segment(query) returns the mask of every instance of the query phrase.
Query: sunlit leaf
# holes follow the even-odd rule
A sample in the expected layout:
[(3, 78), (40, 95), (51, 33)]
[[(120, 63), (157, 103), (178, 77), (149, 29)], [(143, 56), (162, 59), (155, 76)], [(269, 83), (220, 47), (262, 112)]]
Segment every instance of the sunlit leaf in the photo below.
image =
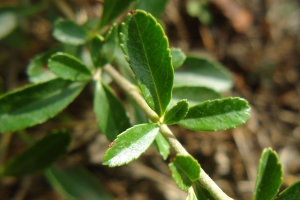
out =
[(66, 153), (67, 148), (71, 140), (70, 136), (67, 132), (63, 131), (58, 131), (58, 132), (50, 134), (46, 136), (42, 139), (36, 142), (31, 146), (23, 152), (10, 160), (6, 166), (1, 174), (8, 176), (21, 176), (37, 172), (42, 170), (50, 166), (53, 162)]
[(173, 82), (173, 68), (171, 62), (170, 50), (168, 48), (168, 41), (162, 28), (151, 15), (143, 11), (137, 10), (128, 14), (124, 23), (122, 23), (120, 36), (121, 46), (127, 60), (136, 76), (137, 82), (146, 101), (151, 108), (160, 116), (162, 116), (170, 101)]
[(283, 180), (282, 176), (283, 174), (282, 170), (282, 166), (275, 151), (274, 152), (271, 148), (267, 148), (265, 149), (264, 149), (260, 158), (257, 177), (256, 182), (254, 193), (254, 200), (266, 200), (270, 199), (270, 200), (274, 198), (278, 192), (281, 184)]
[(42, 123), (49, 119), (53, 117), (61, 111), (74, 100), (74, 99), (82, 90), (86, 83), (80, 82), (73, 82), (61, 79), (54, 79), (49, 81), (37, 84), (33, 84), (5, 94), (0, 97), (0, 131), (1, 133), (10, 131), (14, 131), (22, 129)]
[(209, 131), (224, 130), (237, 127), (238, 126), (245, 123), (245, 122), (249, 117), (250, 108), (247, 101), (243, 99), (239, 98), (226, 98), (220, 99), (210, 101), (206, 101), (189, 108), (188, 113), (185, 118), (178, 123), (180, 125), (188, 129), (196, 131)]
[(180, 101), (174, 106), (167, 111), (164, 117), (164, 119), (163, 123), (166, 124), (172, 124), (176, 123), (184, 118), (188, 112), (189, 108), (189, 105), (186, 99)]
[(159, 126), (156, 124), (140, 124), (128, 129), (117, 137), (117, 138), (113, 143), (112, 147), (107, 150), (105, 155), (103, 164), (112, 167), (119, 166), (130, 163), (133, 160), (138, 158), (141, 154), (147, 150), (154, 140), (159, 132)]

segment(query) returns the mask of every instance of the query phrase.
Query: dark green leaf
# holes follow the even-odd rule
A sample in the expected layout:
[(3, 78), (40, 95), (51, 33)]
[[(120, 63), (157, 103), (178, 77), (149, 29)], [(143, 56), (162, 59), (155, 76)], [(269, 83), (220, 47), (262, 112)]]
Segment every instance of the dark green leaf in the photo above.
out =
[(69, 144), (71, 140), (70, 136), (67, 132), (63, 131), (58, 131), (58, 132), (50, 134), (46, 136), (41, 140), (34, 143), (34, 144), (19, 155), (18, 155), (8, 162), (3, 171), (2, 174), (8, 176), (21, 176), (37, 172), (42, 170), (48, 167), (61, 156), (66, 153)]
[(109, 200), (113, 199), (104, 189), (99, 182), (95, 179), (93, 175), (83, 168), (78, 167), (64, 170), (60, 170), (56, 168), (52, 167), (46, 171), (46, 175), (49, 181), (53, 187), (67, 199), (90, 200)]
[(128, 9), (131, 3), (135, 1), (136, 0), (121, 0), (123, 1), (117, 0), (105, 0), (103, 6), (103, 11), (99, 27), (101, 27), (101, 28), (107, 25), (112, 22), (113, 22), (114, 19), (120, 16), (124, 11)]
[(94, 38), (93, 39), (91, 43), (90, 50), (92, 59), (95, 67), (100, 68), (98, 67), (102, 67), (113, 59), (114, 56), (118, 47), (118, 32), (116, 24), (115, 26), (110, 29), (105, 38), (106, 39), (101, 38), (99, 35)]
[(202, 199), (209, 200), (215, 200), (215, 198), (210, 194), (208, 190), (201, 186), (198, 182), (194, 182), (193, 186), (194, 188), (194, 189), (197, 199), (202, 200)]
[(159, 126), (156, 124), (140, 124), (128, 129), (117, 137), (117, 138), (112, 144), (114, 145), (107, 150), (105, 155), (103, 164), (112, 167), (119, 166), (130, 163), (133, 160), (138, 158), (143, 152), (147, 150), (154, 140), (159, 132)]
[(184, 62), (186, 58), (186, 55), (182, 52), (180, 48), (171, 48), (172, 62), (174, 70), (180, 67)]
[(162, 28), (151, 15), (139, 10), (128, 14), (124, 23), (122, 23), (120, 36), (121, 46), (127, 60), (136, 76), (137, 82), (146, 101), (151, 108), (160, 116), (162, 116), (170, 101), (173, 82), (173, 68), (171, 62), (170, 50), (168, 48), (168, 40), (164, 33)]
[(174, 106), (169, 110), (166, 113), (164, 117), (163, 123), (166, 124), (172, 124), (176, 123), (184, 118), (188, 112), (189, 108), (189, 105), (186, 99), (180, 101)]
[(200, 176), (200, 165), (192, 156), (188, 155), (183, 155), (177, 154), (176, 157), (173, 162), (169, 164), (169, 169), (171, 170), (173, 179), (182, 190), (187, 190), (191, 187), (193, 182), (197, 180)]
[(264, 149), (260, 158), (258, 171), (256, 183), (254, 193), (254, 200), (270, 200), (274, 198), (278, 192), (283, 179), (282, 176), (283, 175), (281, 163), (279, 162), (278, 157), (275, 151), (274, 152), (271, 148), (267, 148), (265, 149)]
[(139, 9), (144, 10), (147, 12), (152, 13), (150, 14), (157, 18), (161, 18), (160, 17), (164, 11), (166, 7), (168, 0), (139, 0), (135, 5), (135, 9)]
[(170, 108), (172, 106), (176, 104), (179, 100), (183, 99), (187, 99), (187, 102), (188, 100), (190, 106), (193, 106), (200, 103), (204, 101), (216, 99), (221, 98), (221, 95), (213, 90), (205, 87), (197, 86), (179, 86), (173, 88), (172, 97), (172, 99), (168, 107)]
[(80, 45), (84, 44), (88, 41), (89, 37), (88, 32), (83, 28), (74, 22), (70, 20), (64, 20), (60, 19), (56, 21), (54, 25), (53, 36), (54, 38), (63, 43), (77, 46)]
[(38, 84), (33, 84), (19, 89), (6, 94), (0, 97), (0, 122), (0, 133), (19, 130), (28, 127), (45, 122), (47, 119), (51, 118), (57, 114), (73, 101), (76, 96), (81, 92), (85, 84), (81, 82), (73, 82), (60, 79), (54, 79), (47, 82), (42, 83)]
[(131, 126), (129, 120), (128, 116), (122, 102), (115, 96), (110, 88), (106, 85), (102, 83), (95, 82), (95, 89), (94, 110), (97, 117), (97, 122), (100, 129), (102, 133), (106, 135), (109, 140), (112, 141), (121, 133)]
[(175, 86), (187, 85), (196, 86), (204, 86), (212, 89), (218, 92), (222, 92), (227, 90), (232, 87), (232, 81), (230, 76), (228, 72), (221, 64), (216, 61), (212, 61), (207, 59), (208, 58), (194, 57), (188, 56), (185, 61), (183, 65), (183, 70), (179, 70), (175, 72), (174, 83)]
[(57, 52), (58, 49), (56, 48), (51, 50), (37, 55), (31, 59), (27, 69), (27, 73), (29, 77), (30, 82), (35, 83), (37, 83), (47, 81), (56, 78), (56, 75), (51, 72), (46, 66), (47, 66), (48, 59), (50, 58), (53, 53)]
[(16, 28), (18, 24), (17, 23), (17, 17), (15, 13), (10, 11), (2, 11), (4, 12), (0, 12), (0, 40), (5, 37), (9, 34)]
[(188, 129), (196, 131), (213, 131), (230, 129), (240, 125), (244, 123), (249, 117), (250, 108), (247, 101), (243, 99), (239, 98), (223, 98), (225, 99), (220, 99), (209, 101), (204, 102), (196, 105), (190, 108), (188, 113), (185, 118), (178, 123), (180, 125)]
[(48, 65), (51, 71), (63, 79), (75, 81), (87, 81), (91, 79), (92, 75), (89, 69), (78, 59), (77, 58), (65, 53), (57, 53), (52, 56), (51, 57), (48, 62)]
[(282, 192), (280, 193), (278, 198), (274, 198), (277, 200), (298, 200), (300, 195), (300, 181), (295, 182), (293, 185), (292, 185), (287, 188)]
[(155, 143), (159, 152), (162, 156), (164, 160), (166, 160), (170, 153), (170, 146), (168, 142), (166, 140), (161, 133), (158, 133), (157, 137), (156, 135)]

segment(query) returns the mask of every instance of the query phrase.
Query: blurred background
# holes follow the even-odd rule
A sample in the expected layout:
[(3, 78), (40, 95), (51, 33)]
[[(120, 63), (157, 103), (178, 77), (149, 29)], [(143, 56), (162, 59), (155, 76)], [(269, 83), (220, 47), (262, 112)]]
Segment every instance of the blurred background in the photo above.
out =
[[(250, 102), (252, 115), (245, 125), (232, 130), (215, 132), (193, 132), (177, 126), (170, 126), (176, 136), (193, 156), (198, 160), (202, 167), (228, 195), (236, 199), (251, 199), (256, 177), (259, 156), (264, 148), (271, 147), (276, 150), (283, 165), (284, 179), (281, 190), (300, 179), (300, 32), (300, 1), (295, 0), (168, 0), (164, 8), (158, 8), (158, 20), (163, 25), (171, 47), (180, 47), (184, 52), (207, 56), (218, 60), (230, 71), (234, 82), (234, 88), (222, 96), (240, 96)], [(73, 141), (67, 155), (56, 164), (63, 169), (81, 166), (96, 179), (105, 191), (118, 200), (130, 199), (134, 200), (161, 199), (185, 199), (187, 194), (179, 189), (173, 181), (167, 166), (168, 160), (164, 161), (153, 146), (136, 161), (122, 167), (110, 168), (101, 165), (104, 153), (109, 143), (104, 136), (100, 134), (92, 108), (93, 93), (87, 87), (82, 94), (66, 109), (56, 117), (42, 124), (26, 130), (34, 139), (39, 139), (53, 129), (66, 128), (72, 133)], [(98, 20), (101, 14), (103, 0), (47, 0), (43, 1), (25, 0), (0, 0), (0, 11), (7, 8), (22, 5), (25, 9), (20, 9), (21, 17), (17, 21), (7, 18), (0, 13), (0, 94), (29, 83), (26, 70), (31, 58), (37, 54), (49, 49), (58, 42), (51, 36), (53, 20), (59, 17), (69, 18), (82, 25), (89, 19)], [(53, 189), (42, 173), (21, 178), (3, 177), (0, 182), (0, 199), (23, 200), (65, 199)], [(19, 135), (9, 133), (9, 136), (1, 136), (1, 163), (5, 163), (11, 157), (21, 152), (26, 148), (26, 144)], [(112, 85), (121, 97), (121, 90)]]

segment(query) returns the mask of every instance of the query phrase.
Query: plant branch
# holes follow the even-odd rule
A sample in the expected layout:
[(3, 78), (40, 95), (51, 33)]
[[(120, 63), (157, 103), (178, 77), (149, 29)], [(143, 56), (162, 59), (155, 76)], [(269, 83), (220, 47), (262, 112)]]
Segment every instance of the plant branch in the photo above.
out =
[[(143, 97), (139, 94), (134, 85), (127, 80), (116, 70), (109, 64), (108, 64), (102, 69), (107, 72), (118, 85), (133, 99), (144, 112), (151, 121), (155, 122), (159, 122), (159, 117), (148, 105), (145, 101)], [(200, 177), (198, 181), (205, 189), (209, 191), (212, 196), (217, 200), (232, 200), (232, 198), (228, 197), (216, 184), (205, 172), (201, 167), (200, 170)], [(172, 132), (167, 125), (161, 123), (160, 127), (160, 131), (169, 143), (176, 153), (185, 155), (189, 155), (189, 154), (179, 141), (175, 137)]]

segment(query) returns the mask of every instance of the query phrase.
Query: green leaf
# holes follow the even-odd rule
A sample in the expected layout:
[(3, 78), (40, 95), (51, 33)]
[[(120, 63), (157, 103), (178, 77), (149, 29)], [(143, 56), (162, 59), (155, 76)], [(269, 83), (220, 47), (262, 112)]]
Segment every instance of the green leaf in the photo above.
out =
[(198, 200), (195, 194), (193, 187), (190, 187), (188, 190), (188, 195), (186, 199), (187, 200)]
[(104, 41), (101, 37), (102, 36), (97, 35), (91, 42), (90, 50), (92, 59), (95, 67), (100, 68), (98, 67), (102, 67), (113, 59), (114, 56), (118, 47), (118, 32), (117, 27), (115, 24), (110, 30), (107, 34)]
[(72, 168), (70, 169), (62, 170), (52, 167), (46, 171), (46, 176), (48, 180), (54, 188), (59, 193), (63, 195), (67, 199), (75, 199), (98, 200), (109, 200), (113, 199), (104, 189), (102, 185), (94, 177), (94, 176), (85, 169), (81, 167)]
[(63, 79), (74, 81), (87, 81), (91, 79), (92, 75), (89, 69), (78, 59), (77, 58), (65, 53), (57, 53), (52, 56), (51, 57), (48, 62), (48, 65), (51, 71)]
[(138, 158), (143, 152), (147, 150), (154, 140), (159, 132), (159, 126), (153, 123), (151, 124), (142, 124), (134, 126), (126, 130), (125, 132), (121, 133), (113, 143), (113, 146), (108, 149), (105, 154), (104, 159), (103, 165), (107, 165), (111, 167), (119, 166), (130, 163), (133, 160)]
[(17, 17), (15, 13), (10, 11), (3, 11), (5, 12), (0, 12), (0, 40), (8, 35), (16, 28), (18, 24), (17, 23)]
[(180, 67), (184, 62), (186, 58), (186, 54), (185, 56), (184, 52), (182, 52), (180, 48), (171, 48), (172, 62), (172, 63), (174, 70)]
[(144, 10), (152, 15), (156, 18), (160, 18), (160, 17), (164, 11), (166, 7), (168, 0), (139, 0), (135, 5), (134, 9), (139, 9)]
[(283, 175), (281, 163), (280, 163), (277, 155), (275, 151), (274, 152), (271, 148), (268, 148), (264, 149), (260, 158), (258, 171), (256, 183), (254, 193), (254, 200), (270, 200), (274, 198), (278, 192), (281, 184), (283, 180), (282, 175)]
[(168, 107), (172, 107), (170, 106), (176, 105), (177, 102), (182, 99), (187, 99), (187, 102), (188, 100), (190, 106), (193, 106), (200, 103), (205, 101), (210, 100), (221, 98), (221, 97), (220, 93), (216, 92), (213, 90), (205, 87), (197, 86), (179, 86), (173, 88), (172, 97), (172, 99)]
[(230, 129), (240, 125), (244, 123), (249, 117), (250, 108), (247, 101), (243, 99), (239, 98), (222, 98), (224, 99), (219, 99), (205, 102), (198, 104), (190, 108), (188, 113), (185, 118), (178, 123), (180, 125), (188, 129), (196, 131), (213, 131)]
[(97, 122), (100, 129), (103, 134), (105, 134), (110, 141), (113, 141), (117, 136), (128, 128), (131, 127), (128, 116), (122, 102), (115, 96), (109, 86), (99, 82), (95, 82), (95, 89), (94, 110), (97, 117)]
[(172, 124), (176, 123), (184, 118), (188, 112), (189, 108), (189, 105), (187, 100), (185, 99), (180, 101), (174, 106), (169, 110), (166, 113), (164, 117), (163, 123), (166, 124)]
[(169, 169), (170, 169), (172, 173), (172, 177), (177, 184), (182, 190), (186, 190), (186, 191), (192, 186), (193, 182), (197, 180), (200, 176), (200, 165), (192, 156), (188, 155), (183, 155), (177, 154), (176, 157), (173, 162), (169, 164)]
[(60, 19), (56, 21), (54, 25), (53, 36), (54, 38), (63, 43), (76, 46), (85, 44), (88, 41), (89, 37), (88, 32), (83, 28), (74, 22), (70, 20), (62, 19)]
[(274, 199), (277, 200), (298, 200), (300, 195), (300, 181), (295, 182), (293, 185), (292, 185), (287, 188), (282, 192), (278, 195), (280, 196)]
[(122, 23), (120, 35), (121, 47), (125, 55), (125, 57), (136, 76), (137, 82), (146, 101), (151, 108), (160, 116), (162, 116), (170, 101), (173, 82), (173, 68), (171, 62), (170, 50), (168, 48), (168, 41), (162, 28), (151, 15), (139, 10), (128, 14), (124, 23)]
[(197, 199), (202, 200), (202, 199), (209, 200), (215, 200), (215, 198), (210, 194), (208, 190), (203, 187), (196, 181), (193, 185)]
[(158, 133), (155, 139), (155, 143), (157, 147), (158, 151), (162, 156), (164, 160), (166, 160), (170, 153), (170, 145), (166, 140), (161, 133)]
[(183, 69), (175, 72), (174, 82), (174, 86), (190, 85), (191, 86), (204, 86), (212, 89), (218, 92), (223, 92), (231, 88), (233, 83), (229, 74), (225, 67), (216, 61), (212, 61), (205, 58), (188, 56), (185, 61), (183, 65)]
[(131, 3), (135, 1), (136, 0), (121, 0), (123, 1), (117, 0), (105, 0), (103, 4), (103, 12), (101, 18), (101, 20), (99, 26), (101, 28), (107, 25), (112, 22), (113, 22), (113, 20), (121, 15), (124, 11), (128, 9)]
[(54, 79), (49, 81), (38, 84), (33, 84), (19, 89), (6, 94), (0, 97), (0, 122), (0, 133), (14, 131), (22, 129), (42, 123), (49, 119), (53, 117), (61, 111), (74, 100), (82, 90), (85, 84), (81, 82), (73, 82), (60, 79)]
[(18, 155), (8, 162), (1, 174), (7, 176), (17, 176), (17, 177), (37, 172), (43, 170), (49, 166), (60, 157), (66, 153), (68, 145), (70, 144), (71, 138), (67, 132), (63, 131), (58, 131), (58, 132), (50, 134), (46, 136), (41, 140), (36, 142), (22, 153)]
[(35, 83), (43, 82), (56, 78), (57, 76), (50, 71), (46, 66), (47, 66), (48, 59), (50, 58), (53, 53), (57, 52), (58, 49), (56, 48), (40, 54), (39, 54), (35, 56), (31, 59), (29, 64), (27, 68), (27, 74), (29, 77), (30, 82)]

